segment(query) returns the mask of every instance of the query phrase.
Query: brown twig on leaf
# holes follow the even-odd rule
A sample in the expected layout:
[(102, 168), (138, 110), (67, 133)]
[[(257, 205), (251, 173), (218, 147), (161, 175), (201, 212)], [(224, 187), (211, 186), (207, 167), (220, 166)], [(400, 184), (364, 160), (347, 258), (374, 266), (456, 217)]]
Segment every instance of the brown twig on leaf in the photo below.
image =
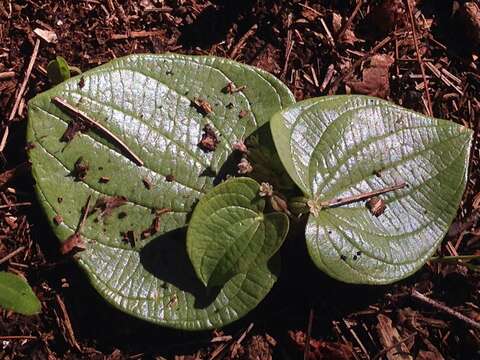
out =
[(60, 97), (56, 96), (52, 98), (52, 102), (63, 110), (65, 110), (71, 115), (77, 117), (81, 121), (85, 122), (92, 127), (96, 128), (100, 132), (111, 140), (134, 162), (139, 166), (143, 166), (144, 164), (142, 160), (130, 150), (126, 144), (109, 130), (105, 127), (91, 118), (86, 114), (82, 111), (76, 108), (70, 104), (64, 99)]
[(382, 189), (372, 191), (348, 197), (342, 197), (329, 200), (321, 202), (321, 206), (325, 208), (329, 208), (336, 207), (353, 203), (369, 199), (376, 196), (397, 190), (404, 188), (408, 184), (404, 183), (400, 183), (395, 185), (386, 187)]

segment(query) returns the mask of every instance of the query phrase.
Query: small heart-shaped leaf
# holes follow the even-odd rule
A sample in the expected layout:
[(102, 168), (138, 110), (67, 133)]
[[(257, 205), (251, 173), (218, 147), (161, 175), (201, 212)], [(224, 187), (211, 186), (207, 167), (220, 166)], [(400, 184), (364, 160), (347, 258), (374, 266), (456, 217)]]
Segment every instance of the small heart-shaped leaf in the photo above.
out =
[[(472, 134), (470, 130), (452, 122), (427, 117), (376, 98), (360, 96), (336, 96), (308, 100), (298, 103), (275, 115), (271, 122), (271, 129), (279, 155), (289, 175), (310, 200), (311, 210), (306, 231), (306, 237), (309, 253), (317, 266), (333, 277), (346, 282), (379, 284), (392, 282), (405, 277), (419, 269), (436, 250), (455, 215), (465, 187)], [(364, 201), (331, 208), (325, 205), (335, 199), (346, 199), (390, 187), (405, 182), (407, 187), (381, 195), (380, 199), (386, 204), (386, 210), (381, 214), (381, 202), (377, 212), (368, 209)]]
[[(35, 145), (30, 151), (37, 194), (55, 232), (64, 245), (63, 250), (87, 248), (74, 256), (86, 271), (97, 290), (110, 302), (124, 311), (152, 322), (171, 327), (190, 329), (202, 329), (222, 326), (237, 319), (257, 305), (270, 289), (276, 278), (265, 265), (233, 277), (220, 289), (208, 292), (197, 279), (186, 254), (184, 228), (195, 203), (222, 177), (234, 143), (248, 136), (259, 126), (269, 121), (272, 114), (293, 103), (293, 96), (279, 80), (264, 71), (226, 59), (168, 54), (164, 55), (135, 55), (121, 58), (69, 80), (31, 100), (29, 104), (28, 140)], [(90, 128), (59, 106), (62, 102), (80, 111), (110, 132), (109, 137), (97, 127)], [(83, 226), (79, 226), (83, 207), (91, 195), (93, 207)], [(82, 237), (73, 236), (78, 226)]]
[(33, 315), (39, 313), (41, 309), (41, 304), (29, 285), (24, 279), (14, 274), (7, 272), (0, 272), (0, 307), (25, 315)]
[(197, 275), (206, 286), (218, 286), (222, 285), (235, 275), (248, 272), (252, 267), (265, 266), (270, 258), (278, 251), (288, 231), (288, 217), (282, 213), (276, 213), (262, 214), (265, 207), (265, 199), (259, 196), (260, 185), (254, 180), (249, 178), (234, 178), (219, 185), (202, 198), (195, 209), (188, 227), (187, 238), (187, 250)]

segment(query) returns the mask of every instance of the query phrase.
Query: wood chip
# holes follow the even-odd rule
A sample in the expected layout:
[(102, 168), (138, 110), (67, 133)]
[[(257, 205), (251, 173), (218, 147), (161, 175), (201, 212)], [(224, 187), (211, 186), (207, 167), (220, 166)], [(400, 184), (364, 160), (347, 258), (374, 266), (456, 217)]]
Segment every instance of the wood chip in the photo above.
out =
[(34, 29), (34, 33), (42, 39), (48, 43), (56, 43), (58, 42), (58, 38), (55, 32), (50, 30), (44, 30), (39, 28), (35, 28), (37, 29)]

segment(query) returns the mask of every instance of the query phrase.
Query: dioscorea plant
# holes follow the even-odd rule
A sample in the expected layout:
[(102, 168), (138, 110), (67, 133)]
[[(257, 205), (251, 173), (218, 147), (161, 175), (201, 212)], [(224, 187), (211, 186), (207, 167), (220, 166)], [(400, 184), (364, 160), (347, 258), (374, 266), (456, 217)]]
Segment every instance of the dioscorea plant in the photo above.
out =
[(433, 254), (454, 216), (465, 186), (471, 131), (451, 122), (426, 117), (375, 98), (356, 96), (339, 96), (314, 99), (294, 104), (293, 96), (279, 80), (264, 71), (221, 58), (172, 55), (138, 55), (121, 58), (66, 81), (30, 101), (28, 134), (37, 194), (65, 254), (72, 254), (105, 299), (127, 313), (165, 326), (193, 330), (220, 327), (245, 315), (265, 297), (278, 277), (280, 261), (278, 251), (287, 235), (290, 217), (309, 216), (305, 234), (310, 254), (317, 267), (339, 280), (355, 283), (390, 283), (412, 274)]

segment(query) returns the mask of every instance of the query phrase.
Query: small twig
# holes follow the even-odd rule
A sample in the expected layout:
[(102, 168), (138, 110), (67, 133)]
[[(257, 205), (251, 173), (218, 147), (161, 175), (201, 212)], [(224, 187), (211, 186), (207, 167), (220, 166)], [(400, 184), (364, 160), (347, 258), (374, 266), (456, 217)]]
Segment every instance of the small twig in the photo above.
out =
[(306, 335), (304, 353), (304, 360), (308, 360), (309, 359), (310, 351), (310, 344), (311, 334), (314, 316), (314, 309), (310, 308)]
[(7, 80), (12, 78), (15, 77), (15, 72), (13, 71), (8, 71), (4, 72), (0, 72), (0, 80)]
[(399, 341), (392, 345), (386, 348), (385, 348), (376, 354), (372, 359), (372, 360), (376, 360), (387, 353), (391, 350), (395, 348), (399, 345), (403, 343), (408, 341), (413, 338), (417, 335), (417, 332), (416, 331), (411, 334), (399, 340)]
[(413, 39), (418, 62), (419, 64), (424, 84), (424, 91), (426, 96), (427, 104), (427, 111), (429, 116), (433, 116), (432, 104), (430, 96), (429, 91), (428, 81), (426, 77), (424, 66), (419, 49), (418, 45), (418, 41), (416, 32), (416, 28), (415, 24), (411, 5), (409, 0), (405, 0), (408, 9), (409, 17), (412, 29)]
[(443, 311), (456, 318), (464, 322), (475, 329), (480, 330), (480, 323), (477, 322), (458, 312), (447, 306), (436, 301), (431, 299), (417, 291), (418, 290), (413, 289), (411, 295), (414, 298), (432, 306), (437, 309)]
[[(41, 40), (37, 38), (35, 45), (30, 61), (28, 65), (26, 73), (24, 79), (22, 83), (15, 102), (9, 117), (9, 121), (12, 121), (18, 109), (21, 99), (22, 98), (27, 84), (31, 74), (32, 69), (37, 57)], [(3, 150), (2, 148), (0, 151)]]
[(64, 323), (67, 341), (75, 348), (82, 353), (82, 349), (78, 343), (75, 336), (68, 312), (66, 307), (60, 296), (56, 293), (56, 300), (61, 312), (63, 316)]
[(165, 35), (165, 31), (161, 30), (157, 31), (132, 31), (128, 32), (125, 34), (112, 34), (111, 36), (111, 40), (119, 40), (140, 38), (151, 37), (156, 37), (163, 36)]
[(324, 17), (320, 17), (320, 22), (322, 26), (323, 27), (326, 34), (327, 38), (329, 42), (332, 47), (335, 47), (335, 41), (328, 27), (323, 18)]
[(233, 59), (235, 59), (241, 49), (245, 44), (248, 39), (255, 34), (258, 28), (258, 24), (254, 24), (240, 39), (238, 43), (235, 46), (230, 53), (229, 57)]
[(4, 341), (15, 340), (35, 340), (39, 337), (35, 336), (22, 335), (19, 335), (15, 336), (0, 336), (0, 340), (6, 340)]
[(19, 203), (14, 203), (10, 204), (0, 205), (0, 209), (6, 209), (14, 207), (27, 206), (29, 206), (33, 203), (29, 202), (21, 202)]
[(21, 246), (12, 252), (1, 259), (0, 260), (0, 265), (4, 263), (15, 256), (16, 255), (24, 250), (25, 250), (25, 246)]
[(78, 234), (82, 231), (83, 227), (88, 216), (90, 211), (91, 195), (89, 195), (85, 206), (83, 209), (83, 212), (80, 221), (77, 226), (75, 233)]
[[(8, 122), (11, 122), (15, 116), (26, 88), (26, 86), (30, 77), (32, 69), (37, 57), (40, 44), (40, 39), (37, 39), (35, 45), (24, 79), (19, 90), (18, 91), (16, 99), (13, 107), (8, 118)], [(7, 122), (4, 132), (0, 141), (0, 153), (4, 150), (9, 133), (9, 128)]]
[(321, 202), (320, 205), (323, 208), (329, 208), (336, 207), (349, 204), (356, 202), (362, 201), (376, 196), (390, 192), (401, 189), (407, 186), (406, 182), (398, 184), (381, 189), (352, 196), (349, 197), (337, 198)]
[(82, 121), (86, 122), (90, 126), (95, 128), (111, 140), (118, 146), (119, 146), (124, 153), (133, 161), (140, 166), (144, 165), (143, 161), (129, 149), (127, 145), (109, 130), (105, 127), (91, 118), (86, 114), (82, 111), (76, 108), (70, 104), (64, 99), (56, 96), (52, 98), (52, 102), (63, 110), (65, 110), (71, 115), (76, 117)]
[(363, 0), (357, 0), (357, 3), (352, 13), (348, 19), (340, 29), (338, 33), (336, 34), (336, 38), (337, 40), (341, 39), (345, 32), (351, 25), (353, 21), (361, 7), (363, 3)]

